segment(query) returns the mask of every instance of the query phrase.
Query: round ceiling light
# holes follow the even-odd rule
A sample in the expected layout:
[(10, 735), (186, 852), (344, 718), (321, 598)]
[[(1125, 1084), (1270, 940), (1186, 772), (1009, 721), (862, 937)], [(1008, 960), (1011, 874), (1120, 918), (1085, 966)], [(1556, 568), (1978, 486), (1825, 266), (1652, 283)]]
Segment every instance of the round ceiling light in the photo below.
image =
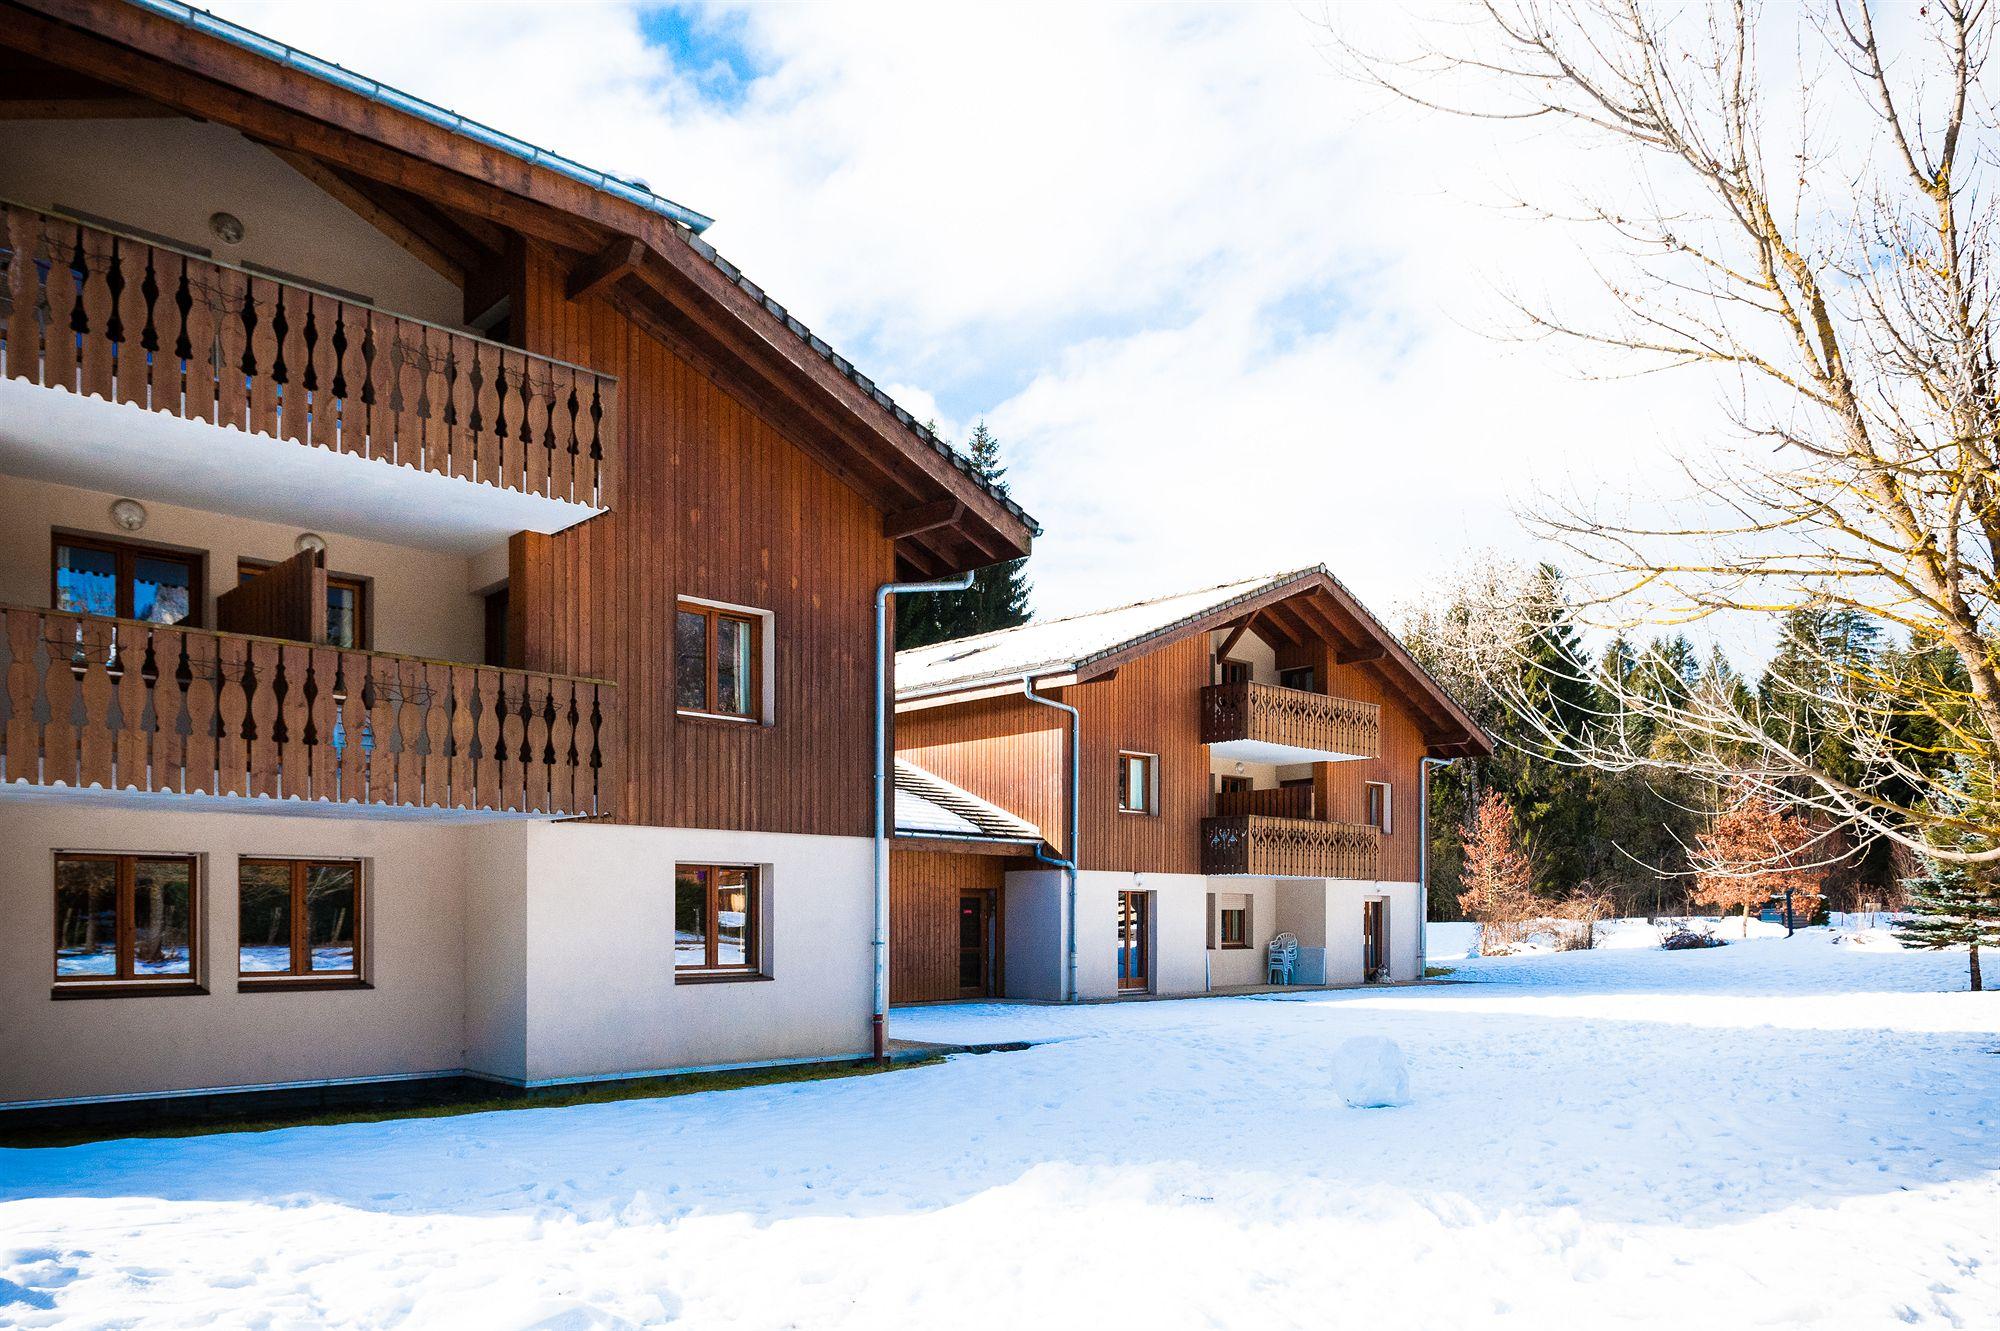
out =
[(215, 237), (227, 244), (239, 244), (244, 238), (246, 229), (243, 222), (233, 214), (223, 211), (218, 211), (209, 217), (209, 228)]
[(118, 527), (127, 532), (138, 531), (147, 521), (147, 511), (143, 505), (137, 501), (129, 498), (121, 498), (113, 502), (109, 510), (111, 518)]

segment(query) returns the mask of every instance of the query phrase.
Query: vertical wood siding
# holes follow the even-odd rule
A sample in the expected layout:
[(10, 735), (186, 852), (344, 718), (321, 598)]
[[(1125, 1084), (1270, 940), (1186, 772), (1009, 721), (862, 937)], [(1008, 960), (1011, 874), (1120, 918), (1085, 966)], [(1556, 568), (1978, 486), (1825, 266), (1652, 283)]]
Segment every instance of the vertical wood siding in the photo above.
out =
[(902, 845), (894, 847), (891, 860), (891, 1002), (900, 1003), (958, 999), (959, 924), (958, 909), (961, 891), (1004, 889), (1004, 873), (1010, 861), (1006, 857), (905, 849)]
[(895, 719), (895, 752), (923, 770), (972, 792), (1033, 823), (1060, 852), (1065, 834), (1065, 716), (1016, 695), (951, 706), (902, 712)]
[[(893, 555), (875, 508), (728, 392), (601, 300), (567, 301), (563, 273), (538, 246), (527, 247), (515, 300), (528, 351), (578, 362), (620, 377), (621, 393), (613, 511), (551, 537), (521, 537), (512, 562), (523, 667), (605, 676), (619, 682), (623, 794), (617, 818), (641, 824), (860, 836), (869, 834), (873, 672), (870, 665), (873, 589), (893, 575)], [(678, 717), (674, 709), (673, 610), (680, 594), (731, 602), (773, 613), (775, 723), (755, 725)]]
[[(1122, 666), (1112, 678), (1069, 689), (1065, 699), (1079, 708), (1082, 722), (1082, 869), (1197, 874), (1200, 869), (1200, 824), (1209, 807), (1209, 757), (1200, 735), (1200, 690), (1209, 682), (1207, 635), (1195, 634)], [(1121, 749), (1159, 754), (1157, 815), (1122, 814), (1117, 807), (1116, 756)]]

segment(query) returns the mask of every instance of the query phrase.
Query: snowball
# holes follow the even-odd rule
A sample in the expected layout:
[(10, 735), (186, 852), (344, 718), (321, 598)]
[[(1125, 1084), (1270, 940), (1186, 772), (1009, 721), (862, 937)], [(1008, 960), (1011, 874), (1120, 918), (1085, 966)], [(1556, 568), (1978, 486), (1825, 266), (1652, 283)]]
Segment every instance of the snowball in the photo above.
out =
[(1332, 1069), (1334, 1088), (1351, 1107), (1391, 1107), (1408, 1103), (1408, 1073), (1400, 1048), (1394, 1041), (1381, 1037), (1356, 1037), (1345, 1041), (1334, 1053)]

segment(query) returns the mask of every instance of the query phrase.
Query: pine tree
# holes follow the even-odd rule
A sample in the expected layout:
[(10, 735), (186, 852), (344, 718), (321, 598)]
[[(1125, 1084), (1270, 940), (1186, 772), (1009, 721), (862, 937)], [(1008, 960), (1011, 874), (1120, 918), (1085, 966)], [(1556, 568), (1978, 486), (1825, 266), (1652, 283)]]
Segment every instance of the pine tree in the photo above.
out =
[[(1991, 867), (1941, 861), (1925, 856), (1925, 875), (1905, 881), (1909, 909), (1915, 918), (1896, 926), (1896, 937), (1906, 947), (1933, 950), (1964, 946), (1968, 949), (1969, 986), (1974, 992), (1983, 989), (1980, 947), (2000, 947), (2000, 892)], [(1972, 825), (1990, 825), (1991, 801), (1979, 799), (1972, 786), (1984, 791), (1992, 782), (1969, 780), (1961, 768), (1950, 780), (1963, 794), (1940, 812)], [(1966, 829), (1952, 838), (1952, 849), (1966, 851), (1989, 849), (1994, 839)]]
[(1980, 947), (2000, 947), (2000, 892), (1995, 891), (1984, 873), (1969, 866), (1926, 860), (1926, 874), (1906, 881), (1908, 905), (1915, 918), (1896, 926), (1896, 937), (1906, 947), (1930, 950), (1963, 947), (1968, 949), (1969, 987), (1973, 992), (1983, 989)]
[[(897, 598), (896, 648), (903, 650), (1018, 625), (1028, 620), (1031, 585), (1024, 576), (1025, 557), (979, 569), (970, 588), (960, 592), (922, 593)], [(1006, 494), (1006, 468), (1000, 463), (999, 444), (983, 420), (976, 425), (966, 449), (977, 476)]]

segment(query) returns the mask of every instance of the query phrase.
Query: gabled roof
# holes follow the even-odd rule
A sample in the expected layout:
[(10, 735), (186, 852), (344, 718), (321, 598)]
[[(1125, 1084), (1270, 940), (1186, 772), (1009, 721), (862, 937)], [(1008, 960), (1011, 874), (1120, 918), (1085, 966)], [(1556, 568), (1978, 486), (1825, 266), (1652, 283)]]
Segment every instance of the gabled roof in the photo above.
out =
[(963, 638), (897, 653), (897, 699), (903, 702), (985, 690), (1025, 678), (1089, 680), (1188, 635), (1229, 626), (1276, 603), (1306, 602), (1305, 624), (1333, 644), (1343, 663), (1364, 664), (1419, 711), (1432, 751), (1447, 756), (1482, 756), (1492, 751), (1493, 741), (1462, 707), (1408, 653), (1397, 638), (1324, 565), (1237, 580), (1208, 587)]
[(983, 799), (898, 757), (894, 759), (895, 829), (898, 835), (910, 834), (957, 838), (1000, 839), (1032, 844), (1043, 841), (1042, 833), (1032, 824)]
[(800, 447), (880, 508), (904, 574), (954, 573), (1024, 554), (1040, 528), (1023, 508), (700, 237), (709, 219), (634, 183), (588, 167), (174, 0), (0, 0), (0, 45), (69, 71), (75, 78), (233, 128), (276, 151), (313, 159), (351, 177), (510, 228), (557, 251), (577, 289), (595, 292), (710, 375), (721, 363), (731, 385)]

